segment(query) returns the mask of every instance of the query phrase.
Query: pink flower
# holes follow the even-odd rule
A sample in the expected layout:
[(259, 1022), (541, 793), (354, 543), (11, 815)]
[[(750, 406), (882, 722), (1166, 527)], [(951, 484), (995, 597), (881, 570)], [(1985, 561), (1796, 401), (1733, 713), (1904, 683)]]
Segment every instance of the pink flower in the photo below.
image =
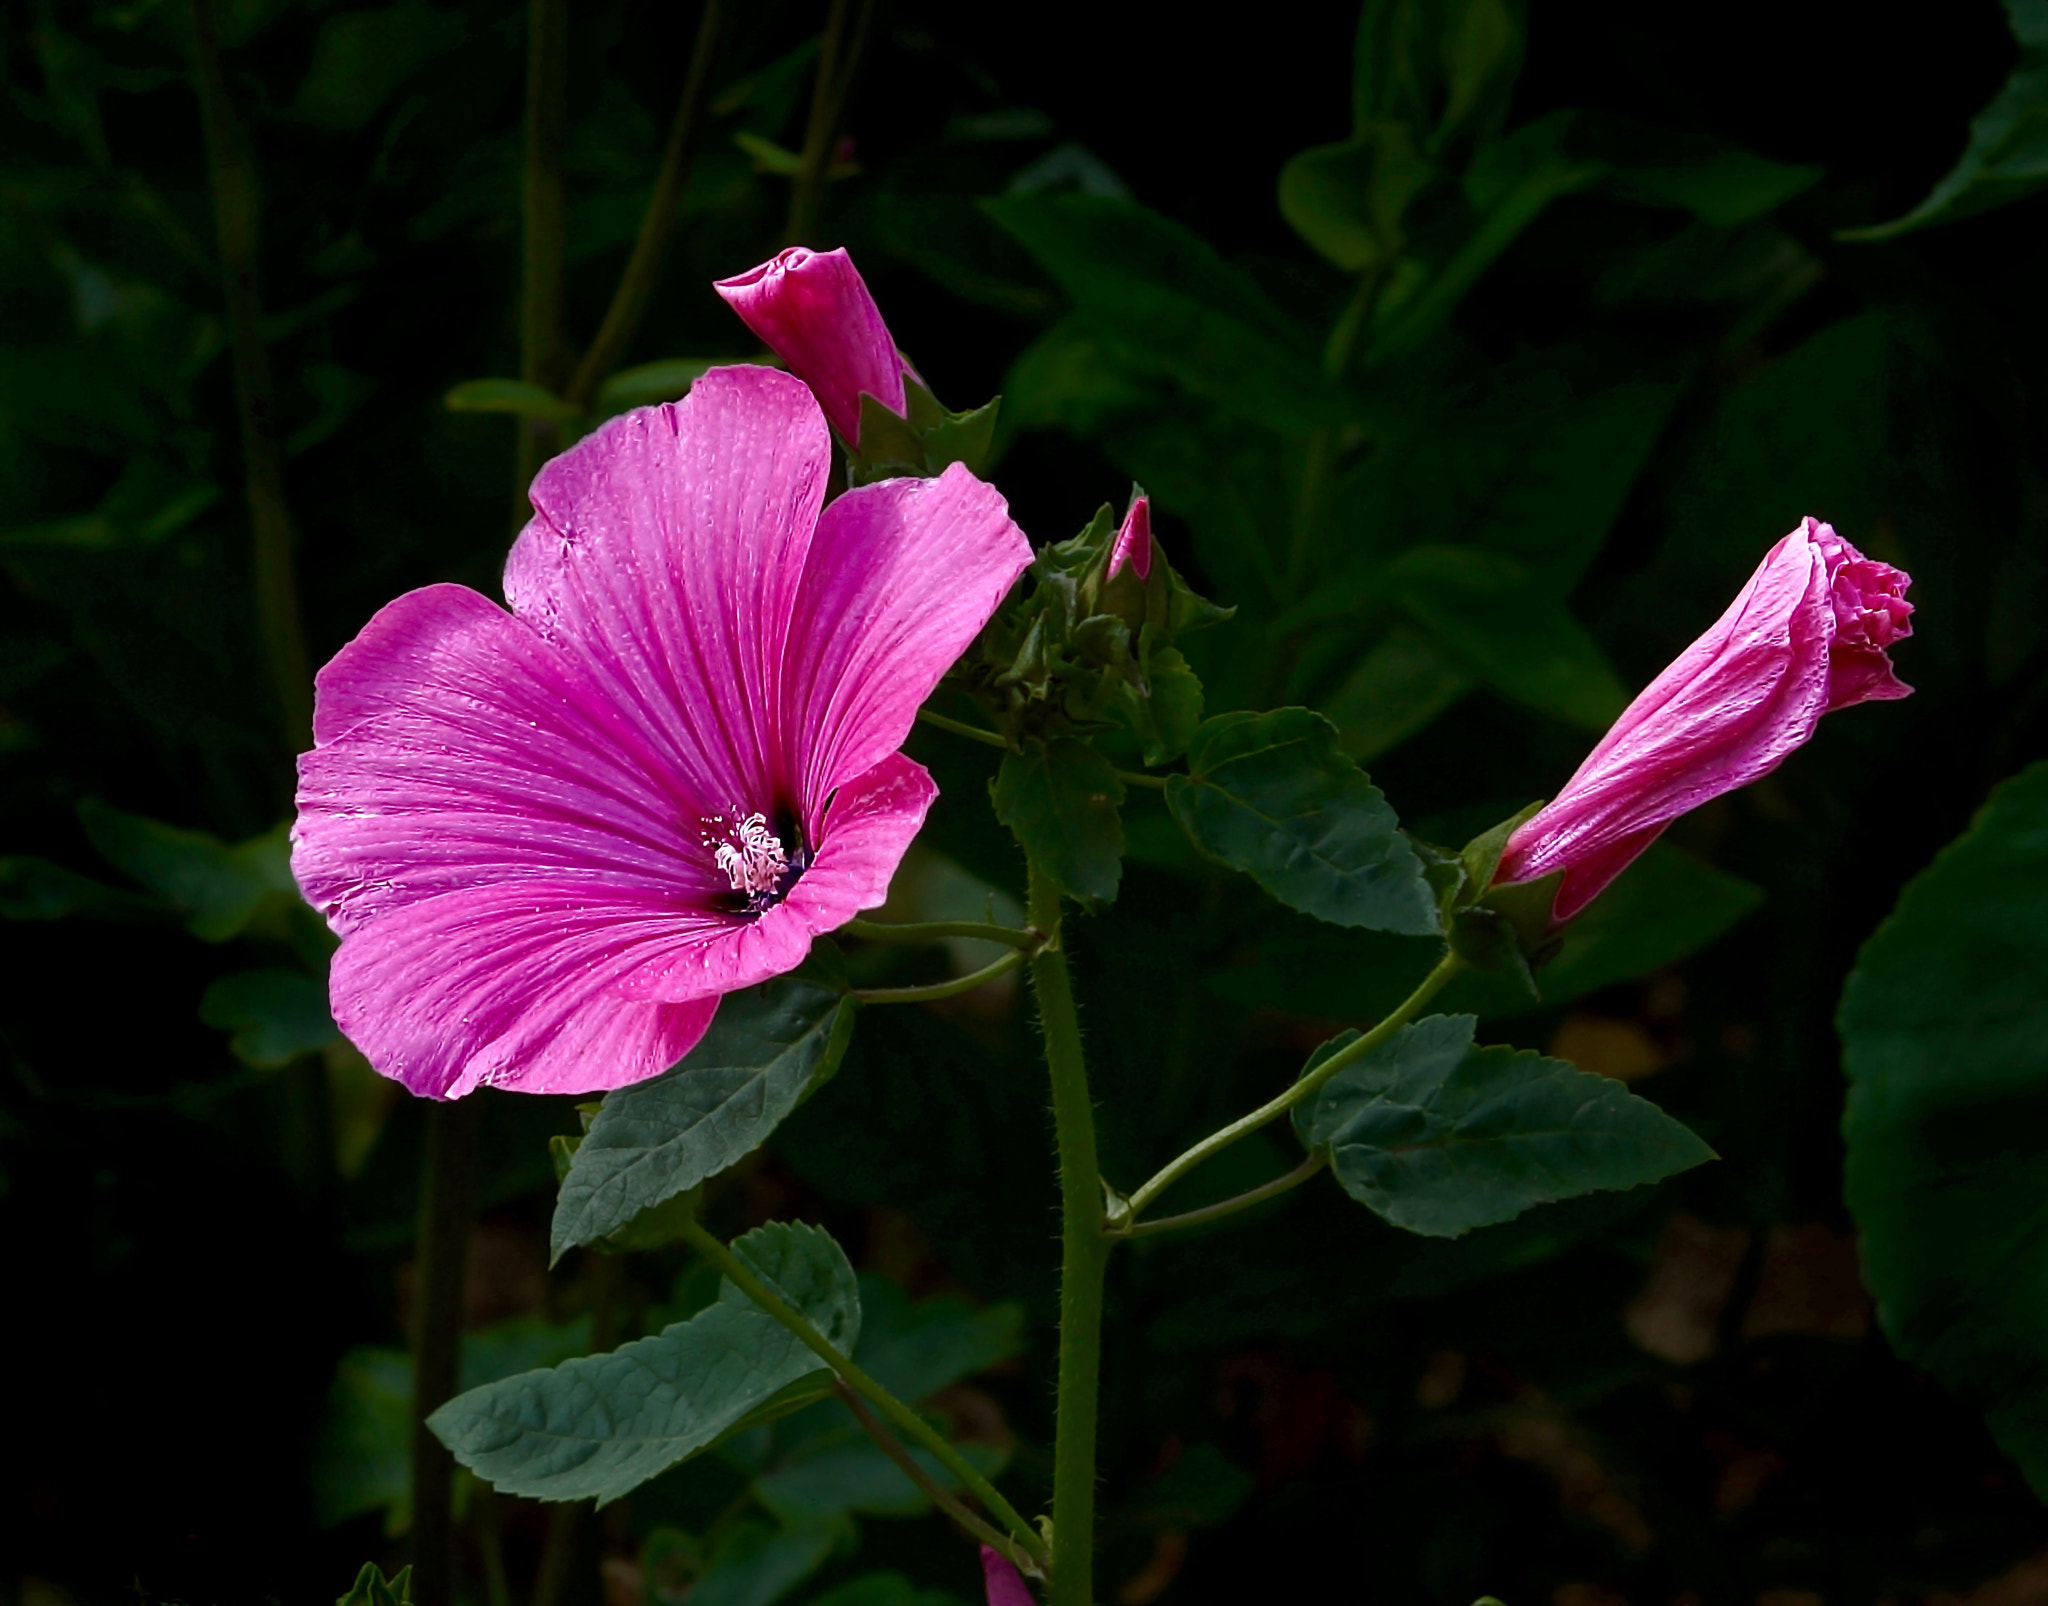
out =
[(898, 416), (906, 415), (905, 374), (917, 377), (901, 357), (860, 274), (843, 248), (821, 254), (797, 246), (738, 276), (715, 282), (714, 287), (750, 329), (812, 390), (839, 437), (857, 450), (861, 395), (868, 394)]
[(988, 1606), (1034, 1606), (1034, 1602), (1020, 1574), (1011, 1562), (990, 1546), (984, 1544), (980, 1551), (984, 1572)]
[(335, 1020), (380, 1071), (425, 1096), (452, 1099), (484, 1083), (544, 1092), (604, 1090), (658, 1074), (699, 1040), (724, 993), (792, 969), (815, 937), (878, 902), (936, 792), (928, 773), (898, 752), (924, 697), (979, 630), (1032, 554), (998, 493), (962, 469), (853, 490), (823, 508), (830, 447), (819, 407), (801, 383), (773, 370), (728, 367), (705, 374), (682, 402), (623, 414), (542, 469), (530, 492), (536, 513), (512, 549), (503, 578), (511, 613), (461, 585), (430, 585), (387, 605), (318, 675), (314, 750), (302, 756), (292, 866), (302, 888), (342, 938), (330, 979)]
[(1148, 498), (1140, 494), (1134, 497), (1112, 547), (1106, 578), (1113, 579), (1128, 560), (1140, 581), (1148, 579), (1152, 561), (1152, 543)]
[(1494, 884), (1533, 881), (1563, 870), (1551, 917), (1561, 923), (1581, 911), (1677, 816), (1769, 772), (1811, 736), (1822, 714), (1865, 701), (1907, 697), (1885, 653), (1894, 642), (1911, 635), (1908, 574), (1864, 557), (1828, 525), (1809, 518), (1772, 548), (1726, 613), (1633, 701), (1554, 800), (1510, 835)]

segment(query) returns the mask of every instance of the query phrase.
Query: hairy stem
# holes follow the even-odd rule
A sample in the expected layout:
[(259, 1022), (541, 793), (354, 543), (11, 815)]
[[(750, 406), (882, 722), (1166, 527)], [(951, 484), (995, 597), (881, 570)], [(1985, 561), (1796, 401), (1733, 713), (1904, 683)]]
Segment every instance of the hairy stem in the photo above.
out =
[[(520, 322), (521, 377), (552, 391), (560, 382), (560, 332), (563, 285), (565, 191), (560, 159), (566, 118), (568, 0), (529, 0)], [(558, 426), (550, 420), (518, 418), (514, 520), (515, 528), (527, 517), (527, 492), (540, 465), (560, 445)]]
[(986, 966), (962, 976), (938, 983), (892, 988), (852, 989), (851, 996), (865, 1004), (929, 1002), (957, 996), (971, 991), (1020, 967), (1026, 960), (1026, 950), (1014, 949)]
[(290, 745), (295, 751), (310, 745), (312, 701), (310, 664), (301, 619), (295, 571), (294, 537), (285, 494), (283, 464), (270, 371), (259, 326), (258, 257), (258, 201), (252, 163), (237, 128), (223, 64), (213, 0), (191, 0), (196, 85), (207, 148), (223, 292), (229, 330), (245, 468), (245, 495), (251, 518), (253, 575), (259, 640)]
[(1062, 1211), (1062, 1250), (1053, 1505), (1054, 1556), (1049, 1593), (1050, 1606), (1091, 1606), (1096, 1443), (1104, 1285), (1110, 1242), (1104, 1235), (1104, 1202), (1091, 1103), (1070, 974), (1059, 938), (1061, 911), (1058, 890), (1036, 857), (1028, 857), (1028, 920), (1050, 939), (1029, 961), (1052, 1091)]
[(959, 921), (908, 923), (877, 922), (853, 918), (838, 928), (838, 934), (869, 941), (906, 944), (933, 943), (957, 939), (993, 942), (1020, 949), (1030, 949), (1045, 940), (1043, 934), (1028, 927), (1020, 928), (991, 923)]
[(1016, 1549), (1010, 1538), (974, 1514), (953, 1495), (929, 1475), (861, 1397), (840, 1378), (835, 1378), (833, 1389), (882, 1452), (940, 1509), (971, 1537), (1008, 1554)]
[(1312, 1153), (1299, 1165), (1284, 1175), (1258, 1187), (1211, 1205), (1171, 1216), (1138, 1221), (1112, 1229), (1114, 1236), (1121, 1238), (1138, 1238), (1205, 1224), (1225, 1217), (1290, 1191), (1319, 1173), (1328, 1163), (1326, 1155)]
[(987, 1478), (938, 1431), (835, 1347), (806, 1317), (787, 1302), (736, 1255), (699, 1223), (691, 1220), (682, 1230), (683, 1239), (769, 1315), (786, 1327), (853, 1391), (870, 1403), (894, 1427), (928, 1450), (1009, 1529), (1026, 1554), (1042, 1564), (1045, 1551), (1031, 1528)]
[(1190, 1147), (1129, 1196), (1130, 1213), (1135, 1217), (1185, 1174), (1251, 1132), (1271, 1122), (1313, 1094), (1334, 1075), (1383, 1044), (1414, 1017), (1463, 967), (1456, 954), (1448, 952), (1406, 1000), (1370, 1031), (1342, 1049), (1275, 1098)]
[(588, 411), (600, 387), (624, 354), (651, 300), (670, 237), (676, 210), (687, 183), (692, 157), (709, 90), (711, 68), (722, 24), (723, 0), (706, 0), (686, 77), (659, 171), (632, 253), (597, 334), (575, 371), (564, 397), (580, 411)]
[(453, 1458), (427, 1425), (427, 1418), (457, 1391), (466, 1261), (475, 1190), (475, 1101), (449, 1101), (427, 1105), (423, 1183), (414, 1280), (414, 1391), (411, 1460), (412, 1473), (414, 1594), (423, 1603), (456, 1599), (456, 1538), (453, 1507)]

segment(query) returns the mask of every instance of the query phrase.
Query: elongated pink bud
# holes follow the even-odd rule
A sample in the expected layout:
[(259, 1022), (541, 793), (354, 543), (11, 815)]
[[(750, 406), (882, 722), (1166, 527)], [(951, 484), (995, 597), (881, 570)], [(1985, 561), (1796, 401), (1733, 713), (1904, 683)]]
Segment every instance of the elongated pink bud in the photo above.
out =
[(907, 412), (904, 377), (908, 371), (864, 282), (844, 248), (822, 253), (796, 246), (741, 275), (715, 282), (714, 287), (747, 325), (813, 393), (835, 431), (850, 447), (858, 448), (860, 396), (870, 394), (899, 417)]
[(988, 1606), (1034, 1606), (1030, 1593), (1014, 1565), (992, 1547), (983, 1544), (981, 1554), (984, 1571)]
[(1133, 500), (1113, 545), (1107, 572), (1107, 578), (1114, 578), (1128, 560), (1140, 581), (1149, 579), (1152, 562), (1152, 541), (1149, 512), (1149, 498), (1139, 494)]
[(1567, 921), (1611, 883), (1674, 818), (1768, 773), (1811, 736), (1822, 714), (1865, 701), (1900, 699), (1911, 692), (1894, 674), (1886, 650), (1912, 633), (1908, 574), (1865, 557), (1827, 525), (1810, 517), (1773, 547), (1728, 610), (1631, 703), (1554, 800), (1512, 833), (1495, 878), (1496, 885), (1537, 880), (1563, 870), (1551, 918)]

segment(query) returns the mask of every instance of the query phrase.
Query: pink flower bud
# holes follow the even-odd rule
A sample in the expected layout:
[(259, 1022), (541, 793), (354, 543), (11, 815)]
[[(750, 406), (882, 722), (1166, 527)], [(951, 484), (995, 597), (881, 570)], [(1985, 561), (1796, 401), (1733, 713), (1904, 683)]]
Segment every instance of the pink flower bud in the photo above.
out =
[(713, 286), (747, 325), (813, 393), (838, 436), (857, 450), (861, 395), (870, 394), (898, 416), (906, 414), (905, 374), (917, 377), (900, 356), (871, 294), (844, 248), (822, 253), (797, 246), (738, 276), (717, 282)]
[(992, 1547), (983, 1544), (981, 1554), (984, 1571), (988, 1606), (1034, 1606), (1031, 1595), (1014, 1565)]
[(1128, 560), (1140, 581), (1148, 580), (1152, 563), (1152, 544), (1148, 498), (1139, 494), (1133, 500), (1113, 545), (1107, 571), (1107, 578), (1114, 578)]
[(1512, 833), (1495, 878), (1496, 885), (1537, 880), (1562, 870), (1551, 918), (1561, 923), (1579, 912), (1628, 866), (1672, 820), (1710, 799), (1764, 776), (1811, 736), (1821, 715), (1862, 701), (1900, 699), (1912, 690), (1897, 679), (1885, 652), (1911, 632), (1908, 574), (1865, 557), (1827, 525), (1809, 517), (1772, 548), (1728, 610), (1631, 703), (1554, 800)]

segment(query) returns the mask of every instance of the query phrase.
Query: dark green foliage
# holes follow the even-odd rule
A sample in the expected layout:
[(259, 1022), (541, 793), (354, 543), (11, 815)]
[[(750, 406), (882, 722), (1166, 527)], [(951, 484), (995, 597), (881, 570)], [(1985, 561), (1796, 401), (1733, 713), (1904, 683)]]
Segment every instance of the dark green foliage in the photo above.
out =
[(1999, 788), (1969, 830), (1907, 886), (1893, 915), (1867, 944), (1842, 996), (1840, 1023), (1849, 1074), (1847, 1196), (1861, 1231), (1864, 1262), (1886, 1331), (1901, 1351), (1985, 1411), (1994, 1433), (2037, 1490), (2048, 1492), (2048, 1251), (2040, 1203), (2048, 1182), (2048, 820), (2048, 764), (2037, 764)]
[[(1297, 1113), (1297, 1129), (1310, 1148), (1327, 1150), (1333, 1173), (1348, 1194), (1397, 1226), (1425, 1235), (1450, 1237), (1512, 1219), (1535, 1205), (1653, 1182), (1712, 1158), (1712, 1151), (1686, 1127), (1613, 1081), (1537, 1055), (1473, 1046), (1474, 1016), (1433, 1016), (1410, 1026), (1334, 1075)], [(1326, 1044), (1310, 1059), (1305, 1075), (1356, 1037), (1355, 1033)]]

